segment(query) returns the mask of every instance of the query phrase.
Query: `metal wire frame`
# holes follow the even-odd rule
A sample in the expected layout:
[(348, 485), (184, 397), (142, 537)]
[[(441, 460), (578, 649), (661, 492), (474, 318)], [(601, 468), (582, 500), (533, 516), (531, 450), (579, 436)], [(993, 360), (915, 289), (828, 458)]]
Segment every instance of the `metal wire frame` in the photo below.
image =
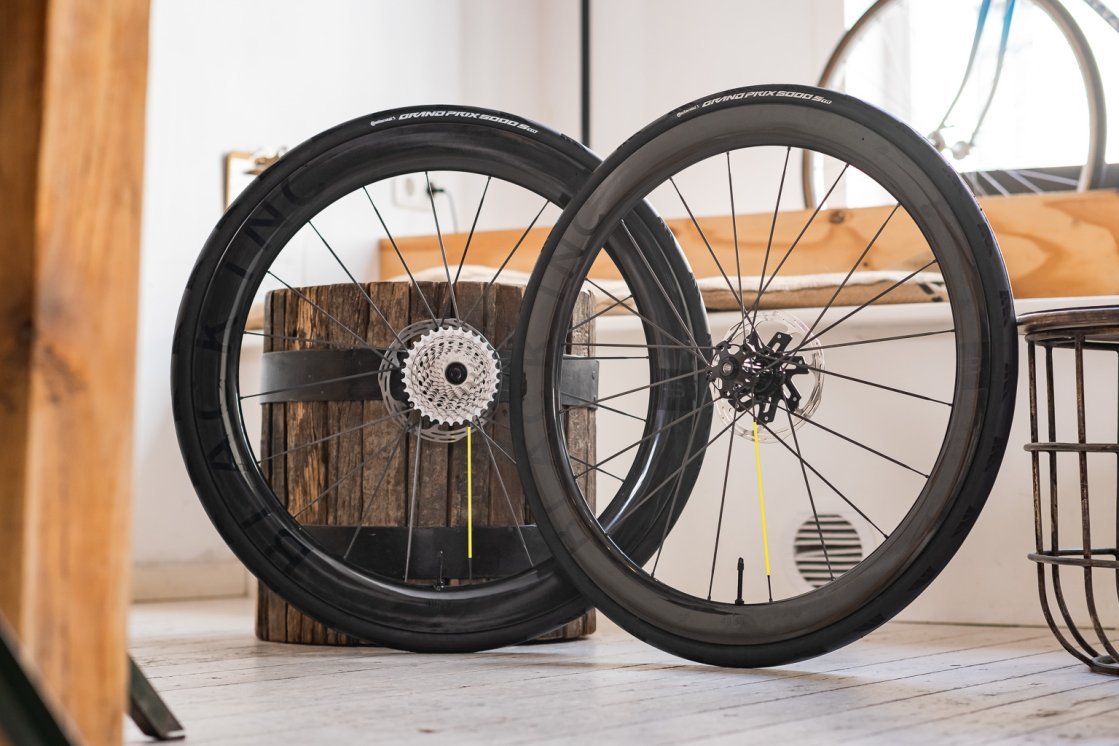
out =
[[(1036, 550), (1028, 556), (1036, 563), (1039, 595), (1045, 620), (1062, 647), (1096, 672), (1119, 675), (1119, 653), (1100, 619), (1093, 580), (1096, 572), (1114, 572), (1116, 589), (1119, 594), (1119, 411), (1116, 415), (1116, 442), (1087, 442), (1084, 364), (1086, 351), (1114, 354), (1119, 363), (1119, 306), (1031, 313), (1018, 319), (1028, 346), (1030, 425), (1031, 442), (1024, 447), (1031, 457)], [(1116, 459), (1115, 494), (1110, 497), (1118, 502), (1114, 547), (1095, 547), (1092, 542), (1088, 465), (1088, 454), (1113, 454)], [(1058, 453), (1077, 453), (1079, 476), (1080, 547), (1061, 547), (1059, 524)], [(1053, 349), (1071, 349), (1074, 357), (1077, 437), (1075, 442), (1057, 440)], [(1090, 629), (1082, 629), (1074, 619), (1062, 583), (1060, 567), (1081, 568)], [(1046, 441), (1039, 440), (1038, 347), (1043, 350), (1046, 424)], [(1047, 498), (1043, 500), (1041, 456), (1046, 453)], [(1056, 615), (1050, 600), (1056, 602)], [(1045, 532), (1046, 513), (1049, 526)], [(1119, 377), (1115, 382), (1119, 394)], [(1064, 627), (1056, 622), (1058, 615)]]

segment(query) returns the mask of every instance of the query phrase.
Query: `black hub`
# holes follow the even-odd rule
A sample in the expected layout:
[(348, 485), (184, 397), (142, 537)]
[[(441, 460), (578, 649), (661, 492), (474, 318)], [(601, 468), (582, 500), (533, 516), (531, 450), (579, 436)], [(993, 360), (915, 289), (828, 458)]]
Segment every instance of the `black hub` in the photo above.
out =
[(769, 342), (763, 344), (755, 331), (751, 331), (742, 345), (727, 339), (715, 346), (713, 358), (707, 373), (708, 379), (722, 397), (738, 412), (752, 411), (758, 422), (768, 424), (775, 419), (779, 402), (784, 402), (785, 408), (792, 412), (798, 411), (801, 396), (792, 379), (796, 375), (808, 373), (803, 357), (784, 353), (793, 339), (788, 333), (776, 332)]
[(454, 385), (461, 385), (466, 381), (468, 373), (466, 366), (459, 362), (452, 362), (445, 368), (445, 376), (447, 381)]

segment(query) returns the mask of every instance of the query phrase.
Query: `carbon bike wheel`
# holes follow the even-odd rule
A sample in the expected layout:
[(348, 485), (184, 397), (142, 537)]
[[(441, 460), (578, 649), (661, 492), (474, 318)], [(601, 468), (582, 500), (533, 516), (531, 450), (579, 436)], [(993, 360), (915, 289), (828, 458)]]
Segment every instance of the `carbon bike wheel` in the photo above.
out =
[[(866, 634), (905, 607), (938, 574), (962, 542), (987, 498), (1003, 454), (1013, 409), (1017, 361), (1012, 296), (995, 239), (964, 182), (919, 134), (877, 109), (841, 94), (798, 85), (735, 89), (692, 102), (647, 126), (608, 159), (562, 214), (547, 242), (514, 343), (514, 363), (523, 370), (513, 389), (515, 441), (526, 494), (554, 556), (578, 588), (614, 622), (656, 647), (694, 660), (726, 666), (774, 666), (827, 652)], [(599, 342), (632, 359), (601, 363), (599, 401), (609, 400), (614, 411), (597, 411), (602, 456), (574, 470), (565, 451), (558, 368), (563, 326), (576, 293), (596, 279), (597, 247), (642, 200), (663, 215), (702, 272), (713, 346), (665, 334), (636, 310), (599, 333)], [(632, 514), (597, 517), (586, 506), (578, 481), (593, 472), (599, 498), (645, 465), (628, 457), (642, 433), (632, 422), (658, 416), (637, 393), (699, 381), (711, 394), (695, 410), (660, 418), (667, 430), (685, 432), (688, 445), (672, 455), (673, 469), (628, 507), (658, 500), (672, 503), (679, 516), (652, 557), (635, 557), (614, 539)], [(813, 210), (784, 210), (799, 151), (808, 149), (839, 164), (839, 175)], [(671, 370), (641, 361), (664, 348), (679, 353)], [(880, 206), (856, 211), (837, 208), (847, 196)], [(672, 477), (698, 464), (701, 469), (682, 488)], [(714, 410), (710, 424), (697, 417)]]
[[(924, 0), (877, 0), (853, 23), (832, 52), (819, 79), (819, 86), (847, 93), (878, 106), (919, 129), (952, 161), (978, 196), (1095, 189), (1105, 176), (1106, 104), (1100, 71), (1088, 40), (1061, 0), (1014, 0), (1002, 4), (988, 0), (957, 0), (935, 3)], [(806, 205), (816, 204), (829, 177), (808, 153), (800, 164)], [(999, 26), (1009, 8), (1007, 49), (999, 60)], [(985, 33), (976, 41), (976, 16), (985, 15)]]
[[(585, 611), (587, 603), (558, 573), (544, 546), (532, 546), (530, 518), (509, 504), (516, 557), (493, 557), (503, 572), (458, 583), (444, 582), (444, 556), (426, 556), (427, 571), (417, 570), (421, 540), (416, 494), (431, 485), (459, 490), (490, 468), (493, 504), (509, 501), (506, 481), (516, 478), (507, 428), (494, 420), (510, 375), (508, 346), (516, 318), (495, 319), (478, 305), (486, 290), (541, 243), (547, 226), (600, 161), (584, 147), (538, 124), (500, 112), (460, 107), (423, 107), (378, 113), (332, 128), (293, 150), (266, 171), (240, 196), (210, 235), (185, 290), (175, 334), (172, 367), (173, 411), (181, 450), (201, 501), (221, 535), (246, 566), (280, 596), (328, 626), (369, 642), (418, 651), (470, 651), (521, 642), (562, 625)], [(704, 319), (686, 262), (651, 211), (638, 205), (625, 235), (611, 237), (606, 248), (635, 286), (672, 286), (683, 311)], [(278, 437), (259, 420), (262, 402), (317, 400), (328, 387), (338, 399), (354, 399), (321, 429), (287, 427), (266, 457), (256, 444)], [(405, 273), (397, 307), (376, 299), (371, 284), (374, 240), (380, 238), (387, 256), (396, 255)], [(467, 296), (460, 278), (473, 242), (498, 229), (499, 251), (484, 287)], [(442, 297), (414, 276), (403, 239), (410, 235), (438, 253), (436, 276), (447, 281)], [(408, 528), (376, 527), (375, 504), (391, 480), (405, 491), (397, 507)], [(279, 306), (306, 322), (298, 334), (290, 327), (257, 329), (247, 322), (253, 309), (263, 307), (266, 317)], [(628, 548), (639, 555), (669, 514), (646, 508)], [(418, 214), (392, 207), (403, 177), (420, 183)], [(661, 407), (691, 408), (704, 391), (695, 387), (661, 396)], [(285, 370), (266, 355), (266, 375), (253, 363), (262, 340), (266, 351), (282, 350), (294, 367)], [(676, 445), (672, 437), (651, 439), (644, 452), (650, 461)], [(289, 499), (292, 479), (314, 486), (298, 506)], [(324, 283), (331, 294), (348, 298), (340, 312), (321, 306)], [(350, 523), (341, 533), (324, 519), (345, 509)], [(586, 341), (593, 324), (573, 324), (572, 339)], [(399, 306), (410, 306), (420, 321), (403, 326)], [(424, 473), (429, 453), (439, 452), (442, 466)], [(674, 331), (702, 338), (703, 328), (670, 326)], [(594, 358), (593, 348), (583, 344), (570, 357)], [(484, 313), (491, 328), (508, 327), (508, 334), (485, 333)], [(380, 559), (358, 561), (358, 547)], [(592, 375), (596, 360), (576, 360)], [(452, 247), (461, 252), (457, 265), (447, 260)]]

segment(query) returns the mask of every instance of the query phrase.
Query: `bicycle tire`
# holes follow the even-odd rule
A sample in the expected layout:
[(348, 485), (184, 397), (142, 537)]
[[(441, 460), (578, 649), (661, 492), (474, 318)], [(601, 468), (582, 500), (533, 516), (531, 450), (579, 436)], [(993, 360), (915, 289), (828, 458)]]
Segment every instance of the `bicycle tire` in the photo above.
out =
[[(677, 655), (713, 665), (747, 667), (779, 665), (828, 652), (869, 633), (904, 608), (934, 579), (962, 543), (987, 499), (1006, 446), (1016, 392), (1017, 346), (1011, 290), (994, 237), (966, 184), (921, 135), (879, 110), (847, 96), (810, 87), (791, 85), (734, 89), (691, 102), (647, 126), (612, 154), (563, 213), (544, 249), (542, 269), (529, 290), (530, 310), (521, 318), (513, 357), (524, 373), (513, 390), (518, 451), (526, 493), (552, 553), (576, 586), (608, 617), (638, 638)], [(889, 185), (895, 198), (910, 211), (935, 252), (949, 288), (955, 328), (956, 380), (948, 423), (927, 482), (894, 532), (866, 559), (822, 588), (766, 604), (741, 603), (741, 563), (736, 603), (712, 602), (663, 582), (611, 540), (609, 527), (594, 521), (582, 505), (563, 456), (554, 406), (554, 344), (544, 341), (581, 281), (587, 254), (630, 205), (690, 164), (735, 148), (786, 143), (817, 146)]]
[[(410, 172), (449, 168), (498, 177), (563, 206), (600, 161), (580, 144), (537, 123), (502, 112), (466, 107), (424, 106), (377, 113), (329, 129), (289, 152), (243, 191), (209, 236), (184, 292), (174, 338), (172, 361), (173, 412), (181, 451), (197, 494), (220, 535), (252, 573), (292, 604), (328, 626), (365, 641), (420, 652), (467, 652), (522, 642), (558, 627), (587, 611), (586, 601), (568, 584), (548, 557), (515, 576), (476, 585), (440, 588), (401, 584), (363, 573), (322, 549), (280, 504), (255, 462), (239, 399), (240, 338), (253, 296), (272, 260), (298, 228), (334, 200), (376, 180)], [(648, 238), (664, 228), (649, 211), (638, 207), (633, 219), (634, 236), (611, 240), (611, 251), (634, 255), (626, 241), (640, 241), (664, 282), (692, 282), (687, 265), (671, 240), (659, 243)], [(680, 292), (682, 309), (699, 301), (694, 284)], [(667, 516), (647, 514), (650, 522), (635, 542)]]

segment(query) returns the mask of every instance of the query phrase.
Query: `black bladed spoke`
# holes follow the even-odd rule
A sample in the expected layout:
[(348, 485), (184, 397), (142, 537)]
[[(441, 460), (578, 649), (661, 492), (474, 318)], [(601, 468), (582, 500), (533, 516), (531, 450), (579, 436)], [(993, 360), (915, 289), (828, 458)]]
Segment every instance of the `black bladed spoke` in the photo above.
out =
[(799, 462), (817, 533), (831, 580), (835, 581), (835, 576), (831, 561), (827, 543), (824, 538), (820, 521), (803, 457), (795, 427), (789, 411), (785, 409), (793, 439), (795, 454)]
[(385, 221), (370, 194), (367, 187), (361, 187), (373, 209), (395, 253), (402, 265), (408, 277), (413, 288), (421, 299), (432, 321), (436, 320), (435, 312), (427, 298), (423, 292), (414, 276)]
[(884, 531), (873, 521), (841, 491), (830, 481), (826, 478), (783, 439), (777, 434), (764, 422), (759, 422), (771, 436), (795, 457), (805, 467), (814, 474), (862, 518), (885, 538), (889, 535)]
[(279, 282), (286, 288), (317, 311), (324, 315), (357, 340), (363, 348), (370, 349), (375, 349), (362, 336), (338, 319), (328, 311), (312, 300), (303, 292), (289, 284), (270, 270), (266, 274)]
[(370, 307), (380, 319), (399, 344), (404, 345), (397, 332), (379, 306), (375, 303), (365, 287), (358, 282), (347, 266), (310, 220), (308, 225), (317, 236), (340, 267), (350, 280), (352, 284), (364, 298)]
[(448, 286), (450, 303), (455, 317), (459, 317), (459, 312), (454, 285), (451, 276), (448, 259), (439, 221), (438, 213), (434, 201), (434, 192), (431, 185), (429, 173), (425, 170), (425, 184), (435, 226), (438, 244)]
[(705, 234), (675, 181), (674, 178), (670, 178), (670, 182), (679, 198), (709, 254), (715, 263), (728, 288), (739, 307), (744, 319), (746, 312), (741, 293), (736, 291), (734, 283), (732, 283)]
[(757, 293), (749, 313), (752, 313), (752, 325), (756, 325), (756, 320), (765, 281), (774, 238), (776, 224), (780, 208), (783, 191), (787, 173), (788, 164), (792, 148), (787, 146), (776, 200), (762, 265), (762, 269), (758, 281)]
[[(728, 440), (728, 446), (716, 529), (707, 596), (707, 601), (711, 600), (720, 541), (729, 479), (729, 475), (732, 459), (733, 449), (736, 438), (733, 433)], [(744, 412), (738, 412), (734, 418), (733, 425), (743, 416)]]

